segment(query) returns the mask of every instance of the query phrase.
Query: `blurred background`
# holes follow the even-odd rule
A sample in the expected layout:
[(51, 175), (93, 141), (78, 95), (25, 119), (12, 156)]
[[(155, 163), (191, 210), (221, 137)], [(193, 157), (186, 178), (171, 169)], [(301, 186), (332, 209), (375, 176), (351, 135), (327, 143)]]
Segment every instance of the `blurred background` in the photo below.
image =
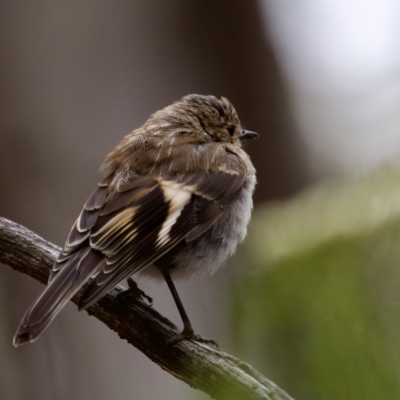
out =
[[(24, 225), (61, 247), (74, 220), (99, 179), (98, 169), (105, 156), (123, 136), (142, 124), (150, 114), (189, 93), (224, 95), (233, 102), (245, 126), (261, 134), (258, 143), (247, 147), (258, 173), (255, 212), (247, 240), (227, 267), (210, 276), (178, 284), (178, 290), (197, 331), (216, 340), (221, 348), (247, 361), (297, 399), (400, 399), (400, 278), (400, 168), (397, 160), (400, 150), (400, 3), (395, 0), (345, 0), (155, 1), (84, 2), (39, 0), (32, 2), (17, 0), (0, 4), (0, 215)], [(36, 344), (15, 349), (11, 339), (25, 310), (43, 288), (36, 282), (3, 266), (0, 270), (0, 398), (5, 399), (172, 399), (207, 399), (206, 395), (192, 389), (159, 368), (99, 322), (68, 305)], [(141, 280), (138, 285), (154, 298), (154, 307), (179, 325), (180, 319), (166, 285)]]

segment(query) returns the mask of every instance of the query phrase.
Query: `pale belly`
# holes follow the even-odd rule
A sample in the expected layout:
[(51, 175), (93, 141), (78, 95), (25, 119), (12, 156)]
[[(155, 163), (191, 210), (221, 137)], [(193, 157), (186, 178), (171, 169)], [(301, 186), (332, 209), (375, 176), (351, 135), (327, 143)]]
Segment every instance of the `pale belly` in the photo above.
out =
[(246, 235), (252, 209), (252, 190), (244, 190), (241, 198), (234, 204), (227, 208), (215, 225), (194, 241), (190, 242), (183, 241), (174, 249), (168, 254), (159, 259), (156, 264), (145, 268), (138, 274), (145, 276), (158, 279), (162, 279), (160, 268), (167, 268), (173, 279), (183, 279), (207, 273), (213, 274), (218, 268), (224, 265), (228, 258), (234, 254), (239, 243), (243, 241)]

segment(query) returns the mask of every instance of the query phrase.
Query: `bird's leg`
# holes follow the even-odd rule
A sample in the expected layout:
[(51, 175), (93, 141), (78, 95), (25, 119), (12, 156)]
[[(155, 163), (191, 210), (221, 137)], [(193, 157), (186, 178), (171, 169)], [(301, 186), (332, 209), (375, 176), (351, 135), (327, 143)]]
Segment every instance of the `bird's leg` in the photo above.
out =
[(181, 333), (179, 334), (169, 342), (169, 345), (174, 344), (182, 340), (192, 340), (204, 343), (210, 344), (218, 348), (218, 344), (212, 339), (204, 338), (196, 332), (195, 332), (184, 308), (174, 284), (169, 273), (166, 269), (162, 269), (162, 273), (170, 290), (175, 302), (183, 322), (184, 327)]
[(134, 298), (141, 299), (143, 302), (145, 298), (148, 301), (149, 305), (153, 305), (153, 299), (149, 296), (144, 293), (138, 286), (136, 282), (130, 277), (127, 280), (127, 281), (129, 288), (126, 290), (118, 294), (116, 300), (120, 300), (122, 299), (126, 296), (133, 296)]

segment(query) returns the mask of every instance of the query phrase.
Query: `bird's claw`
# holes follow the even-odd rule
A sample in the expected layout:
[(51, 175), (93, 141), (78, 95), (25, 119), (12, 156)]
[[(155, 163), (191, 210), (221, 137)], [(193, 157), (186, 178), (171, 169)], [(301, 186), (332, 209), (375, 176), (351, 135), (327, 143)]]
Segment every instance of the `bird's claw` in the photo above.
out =
[(149, 305), (153, 305), (153, 299), (149, 296), (143, 291), (139, 288), (137, 284), (132, 278), (128, 278), (127, 281), (129, 287), (128, 291), (129, 290), (133, 296), (142, 300), (143, 302), (145, 298), (149, 304)]
[(131, 278), (127, 279), (127, 280), (129, 288), (122, 292), (117, 295), (114, 301), (119, 301), (124, 299), (127, 297), (134, 297), (135, 299), (139, 299), (143, 301), (147, 300), (148, 303), (151, 307), (153, 303), (153, 299), (149, 296), (144, 293), (138, 286), (136, 282)]
[(202, 343), (209, 345), (210, 345), (219, 351), (219, 347), (217, 343), (213, 339), (205, 338), (196, 332), (191, 328), (188, 328), (185, 326), (182, 332), (171, 339), (167, 342), (167, 347), (172, 346), (183, 340), (187, 340)]

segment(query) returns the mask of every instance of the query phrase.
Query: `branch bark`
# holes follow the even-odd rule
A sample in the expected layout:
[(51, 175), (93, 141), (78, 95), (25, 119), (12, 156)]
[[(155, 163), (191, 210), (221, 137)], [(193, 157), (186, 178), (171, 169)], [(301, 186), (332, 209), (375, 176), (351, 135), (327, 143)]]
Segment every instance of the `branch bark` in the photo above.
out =
[[(89, 314), (99, 319), (120, 336), (141, 351), (162, 368), (177, 378), (217, 399), (292, 400), (291, 397), (249, 365), (230, 355), (201, 343), (186, 341), (182, 341), (174, 345), (166, 346), (178, 332), (177, 327), (171, 322), (145, 303), (128, 295), (122, 301), (114, 302), (115, 297), (125, 289), (119, 286), (87, 310)], [(45, 284), (54, 261), (61, 249), (22, 226), (0, 217), (0, 262)], [(86, 287), (84, 286), (72, 300), (76, 305)]]

